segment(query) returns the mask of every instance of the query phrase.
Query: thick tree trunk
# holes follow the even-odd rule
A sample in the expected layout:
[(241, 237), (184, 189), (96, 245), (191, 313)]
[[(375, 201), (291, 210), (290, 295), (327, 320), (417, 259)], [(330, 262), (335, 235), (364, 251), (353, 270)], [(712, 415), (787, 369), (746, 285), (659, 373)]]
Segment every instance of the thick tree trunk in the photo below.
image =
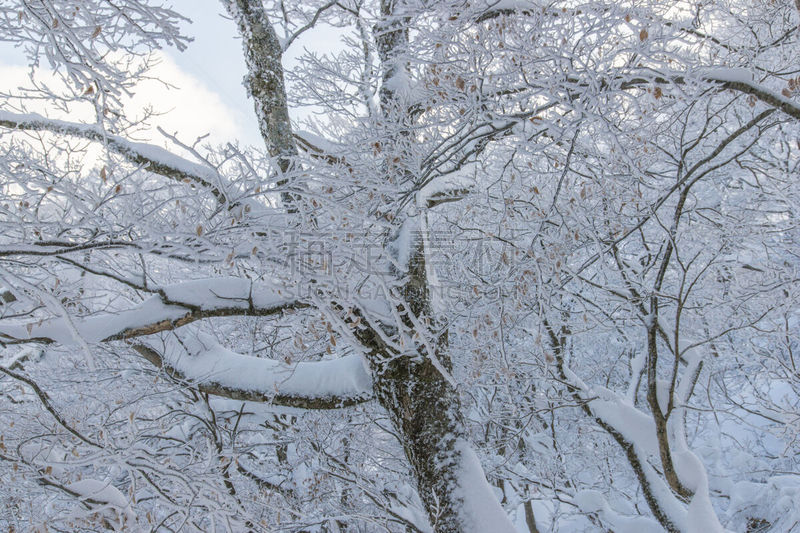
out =
[(278, 165), (282, 172), (287, 172), (291, 165), (292, 159), (297, 153), (288, 112), (287, 100), (281, 60), (283, 52), (278, 38), (259, 1), (249, 0), (224, 0), (223, 3), (236, 22), (243, 40), (243, 45), (248, 72), (245, 80), (249, 95), (253, 98), (255, 111), (261, 133), (271, 156), (277, 158)]
[[(474, 532), (513, 533), (515, 530), (488, 483), (474, 453), (469, 447), (458, 393), (433, 363), (431, 357), (422, 354), (397, 356), (384, 352), (370, 357), (373, 369), (375, 394), (379, 402), (389, 414), (397, 431), (416, 480), (418, 493), (425, 507), (436, 533)], [(449, 367), (445, 339), (440, 339), (437, 359)]]
[(416, 477), (418, 491), (436, 531), (443, 532), (464, 531), (459, 514), (464, 502), (454, 492), (459, 488), (458, 472), (460, 463), (460, 453), (456, 443), (466, 435), (460, 412), (460, 402), (457, 394), (427, 358), (398, 357), (376, 368), (375, 390), (379, 402), (389, 413), (403, 440), (404, 449)]
[[(459, 394), (445, 374), (452, 372), (452, 364), (448, 350), (448, 337), (446, 329), (433, 342), (433, 355), (419, 345), (416, 352), (399, 354), (390, 350), (373, 330), (367, 329), (361, 331), (363, 344), (371, 348), (370, 361), (376, 398), (389, 414), (398, 433), (416, 479), (418, 491), (436, 533), (475, 532), (511, 532), (515, 530), (487, 481), (474, 453), (468, 443)], [(414, 247), (406, 274), (406, 283), (403, 289), (406, 334), (411, 338), (430, 335), (431, 331), (416, 331), (417, 325), (426, 323), (425, 317), (431, 317), (429, 294), (422, 243), (418, 242)], [(415, 321), (408, 319), (412, 314), (416, 317)]]
[[(261, 135), (268, 149), (270, 156), (276, 159), (277, 167), (284, 176), (292, 170), (293, 158), (298, 154), (289, 117), (282, 63), (283, 50), (274, 29), (269, 21), (259, 0), (223, 0), (223, 4), (236, 22), (243, 40), (243, 45), (248, 74), (245, 80), (249, 95), (253, 98), (255, 112)], [(296, 198), (291, 192), (290, 178), (282, 177), (275, 182), (280, 187), (287, 187), (281, 194), (281, 199), (289, 212), (296, 212)]]

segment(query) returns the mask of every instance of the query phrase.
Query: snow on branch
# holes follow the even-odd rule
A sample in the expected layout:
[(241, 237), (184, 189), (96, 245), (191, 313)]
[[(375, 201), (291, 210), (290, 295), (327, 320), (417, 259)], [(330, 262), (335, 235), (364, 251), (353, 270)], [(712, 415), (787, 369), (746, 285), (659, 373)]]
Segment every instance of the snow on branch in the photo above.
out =
[(292, 135), (299, 148), (312, 157), (324, 160), (332, 164), (340, 164), (352, 168), (345, 158), (338, 155), (333, 155), (343, 151), (341, 147), (324, 138), (307, 131), (301, 131)]
[(123, 156), (132, 163), (142, 167), (151, 172), (179, 182), (187, 181), (206, 187), (220, 203), (225, 204), (229, 201), (223, 192), (214, 182), (220, 183), (221, 178), (215, 169), (189, 161), (155, 145), (131, 141), (117, 135), (110, 135), (93, 125), (50, 119), (35, 113), (21, 114), (0, 110), (0, 126), (14, 130), (45, 131), (58, 134), (74, 136), (100, 143)]
[(220, 345), (208, 335), (202, 334), (196, 337), (178, 339), (173, 334), (166, 338), (162, 346), (154, 347), (155, 343), (134, 345), (134, 349), (153, 364), (160, 367), (174, 379), (190, 382), (202, 392), (244, 401), (267, 402), (283, 406), (310, 409), (331, 409), (349, 406), (372, 399), (372, 381), (359, 354), (345, 356), (338, 359), (313, 362), (302, 362), (292, 365), (269, 359), (238, 354)]
[(134, 308), (117, 313), (103, 313), (81, 318), (73, 318), (68, 322), (63, 317), (39, 322), (0, 322), (0, 342), (7, 344), (17, 344), (30, 342), (55, 343), (70, 345), (82, 340), (91, 343), (125, 339), (171, 330), (201, 319), (214, 317), (243, 315), (258, 316), (275, 315), (287, 309), (305, 307), (293, 298), (281, 296), (277, 288), (266, 285), (254, 285), (250, 280), (229, 277), (194, 280), (165, 287)]
[(658, 457), (658, 446), (655, 435), (655, 424), (651, 417), (640, 411), (610, 390), (600, 387), (591, 391), (600, 393), (600, 397), (596, 397), (583, 404), (584, 411), (595, 419), (601, 427), (611, 435), (624, 450), (630, 465), (638, 479), (649, 507), (660, 523), (669, 531), (686, 531), (687, 511), (649, 462), (648, 457)]
[(493, 531), (499, 533), (513, 533), (516, 529), (509, 519), (493, 492), (493, 487), (488, 483), (479, 459), (468, 442), (463, 439), (458, 439), (455, 446), (457, 461), (457, 494), (462, 499), (464, 504), (460, 512), (464, 532), (478, 532)]
[(91, 504), (90, 508), (92, 513), (100, 513), (104, 511), (121, 526), (135, 523), (135, 514), (129, 501), (122, 492), (108, 481), (102, 481), (94, 479), (83, 479), (64, 486), (65, 492), (73, 495), (86, 503)]
[(476, 18), (474, 22), (478, 23), (483, 22), (505, 15), (523, 14), (528, 15), (532, 13), (537, 9), (534, 3), (527, 0), (496, 0), (489, 2), (487, 9)]
[(469, 169), (462, 166), (450, 173), (429, 179), (419, 190), (417, 194), (417, 200), (419, 204), (423, 204), (430, 208), (443, 204), (461, 200), (468, 196), (474, 189), (475, 183), (475, 179), (471, 177), (467, 171)]
[[(800, 103), (793, 100), (755, 81), (750, 70), (741, 68), (715, 67), (702, 69), (694, 80), (698, 79), (717, 84), (721, 89), (727, 89), (747, 94), (768, 105), (783, 112), (796, 119), (800, 120)], [(653, 83), (682, 85), (692, 83), (692, 77), (679, 73), (652, 76), (650, 77), (636, 77), (622, 81), (620, 88), (627, 89), (649, 85)], [(612, 85), (614, 80), (604, 80), (603, 85)]]
[(776, 92), (762, 86), (753, 80), (749, 72), (746, 72), (747, 76), (741, 74), (743, 69), (725, 69), (711, 69), (703, 74), (703, 78), (716, 83), (720, 84), (723, 88), (738, 91), (753, 96), (764, 103), (773, 107), (796, 119), (800, 120), (800, 104)]

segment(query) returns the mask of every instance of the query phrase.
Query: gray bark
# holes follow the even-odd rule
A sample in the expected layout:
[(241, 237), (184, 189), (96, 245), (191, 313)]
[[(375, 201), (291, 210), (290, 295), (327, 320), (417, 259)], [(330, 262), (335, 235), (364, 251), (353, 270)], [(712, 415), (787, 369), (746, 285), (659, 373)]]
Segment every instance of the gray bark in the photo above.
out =
[[(236, 22), (243, 40), (243, 45), (248, 74), (245, 80), (249, 95), (254, 99), (254, 108), (261, 135), (267, 147), (270, 156), (276, 159), (277, 167), (284, 176), (292, 170), (293, 162), (297, 152), (288, 111), (283, 69), (281, 64), (283, 51), (275, 31), (268, 19), (260, 1), (254, 0), (223, 0), (223, 3)], [(290, 211), (295, 211), (295, 199), (287, 189), (282, 194), (282, 200)], [(282, 177), (276, 182), (279, 187), (291, 188), (290, 178)]]

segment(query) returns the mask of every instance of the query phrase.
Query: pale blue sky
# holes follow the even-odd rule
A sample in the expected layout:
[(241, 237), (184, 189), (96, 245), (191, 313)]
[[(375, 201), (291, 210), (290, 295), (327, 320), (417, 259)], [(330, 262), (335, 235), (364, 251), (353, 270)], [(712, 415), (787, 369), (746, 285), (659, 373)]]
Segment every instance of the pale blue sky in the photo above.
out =
[(217, 94), (222, 102), (234, 113), (234, 120), (240, 133), (240, 140), (246, 143), (262, 145), (253, 111), (253, 102), (248, 99), (243, 82), (245, 67), (241, 45), (234, 22), (223, 16), (224, 11), (219, 0), (171, 0), (175, 10), (192, 19), (192, 23), (184, 26), (185, 33), (195, 39), (184, 52), (179, 52), (174, 49), (167, 50), (168, 54), (182, 70), (201, 81), (206, 88)]
[[(262, 145), (253, 111), (253, 102), (248, 99), (242, 81), (246, 71), (241, 42), (234, 22), (228, 18), (219, 0), (171, 0), (174, 9), (192, 19), (192, 23), (185, 26), (185, 33), (195, 39), (186, 51), (180, 53), (173, 49), (168, 52), (178, 66), (202, 82), (209, 89), (217, 93), (224, 104), (234, 112), (237, 126), (241, 131), (240, 140), (247, 143)], [(283, 63), (286, 68), (292, 68), (295, 58), (302, 54), (305, 49), (313, 49), (320, 54), (337, 48), (337, 43), (341, 37), (341, 30), (321, 25), (305, 33), (295, 40), (285, 54)], [(309, 110), (290, 109), (291, 117), (296, 120), (304, 116)]]

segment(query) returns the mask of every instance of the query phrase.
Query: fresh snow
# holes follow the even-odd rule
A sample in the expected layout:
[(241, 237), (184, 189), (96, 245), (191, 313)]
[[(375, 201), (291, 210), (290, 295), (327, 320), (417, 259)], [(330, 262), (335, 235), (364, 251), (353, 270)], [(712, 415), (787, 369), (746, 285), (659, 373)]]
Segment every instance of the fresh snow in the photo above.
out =
[(80, 338), (90, 343), (96, 343), (130, 329), (140, 328), (166, 320), (177, 320), (187, 315), (193, 307), (206, 311), (225, 309), (249, 309), (249, 298), (252, 294), (253, 307), (259, 309), (269, 309), (292, 302), (277, 295), (277, 290), (268, 285), (252, 285), (249, 280), (230, 277), (194, 280), (164, 287), (163, 292), (170, 303), (166, 303), (159, 294), (150, 297), (134, 308), (116, 313), (105, 313), (83, 318), (71, 318), (79, 337), (76, 339), (70, 326), (63, 317), (47, 320), (40, 323), (8, 321), (0, 324), (0, 335), (18, 339), (25, 339), (43, 337), (65, 345), (75, 344)]
[(412, 252), (411, 248), (415, 245), (415, 233), (419, 231), (418, 215), (407, 217), (402, 224), (393, 240), (388, 244), (387, 248), (393, 257), (396, 267), (403, 272), (407, 271), (410, 258)]
[(625, 516), (613, 510), (608, 503), (604, 495), (598, 491), (594, 490), (582, 490), (577, 493), (574, 498), (575, 503), (583, 512), (590, 513), (594, 513), (599, 515), (612, 526), (614, 532), (619, 533), (659, 533), (663, 532), (663, 528), (654, 520), (650, 518), (642, 516)]
[(476, 164), (472, 163), (454, 172), (439, 176), (423, 186), (417, 193), (417, 203), (418, 207), (424, 207), (427, 201), (436, 196), (442, 196), (452, 191), (462, 189), (470, 189), (475, 186), (476, 180), (474, 174), (476, 171)]
[(478, 458), (467, 441), (458, 438), (454, 450), (460, 460), (458, 476), (458, 485), (454, 494), (464, 502), (460, 509), (463, 528), (462, 533), (515, 533), (516, 531), (508, 516), (499, 503), (497, 498), (487, 480)]
[(314, 147), (320, 149), (323, 153), (332, 154), (336, 154), (340, 152), (343, 147), (334, 143), (323, 137), (306, 130), (296, 131), (295, 135)]
[(364, 397), (372, 393), (372, 381), (361, 356), (357, 354), (347, 355), (337, 359), (312, 362), (302, 362), (292, 365), (269, 359), (238, 354), (222, 346), (208, 335), (200, 334), (196, 336), (183, 336), (179, 342), (171, 335), (164, 340), (164, 346), (154, 347), (165, 354), (165, 363), (182, 373), (186, 379), (199, 383), (211, 383), (232, 389), (259, 392), (268, 396), (272, 394), (302, 397), (309, 399), (339, 397), (345, 398)]
[(262, 284), (253, 284), (250, 280), (234, 277), (212, 278), (194, 280), (164, 287), (163, 291), (169, 300), (179, 302), (209, 310), (215, 309), (247, 306), (250, 299), (252, 299), (254, 308), (266, 308), (275, 307), (289, 302), (290, 301), (278, 295), (278, 290), (270, 285)]
[(525, 0), (498, 0), (495, 2), (490, 2), (490, 9), (497, 10), (529, 10), (535, 7), (532, 1)]
[(728, 67), (716, 67), (704, 69), (701, 72), (702, 77), (713, 80), (746, 83), (750, 84), (753, 80), (753, 74), (749, 69)]
[[(107, 505), (103, 507), (111, 508), (118, 514), (121, 526), (127, 522), (131, 523), (135, 523), (135, 516), (129, 502), (121, 491), (120, 491), (109, 482), (105, 482), (93, 479), (84, 479), (66, 485), (65, 488), (70, 491), (77, 494), (83, 499), (99, 502)], [(94, 505), (91, 511), (96, 512), (100, 510)]]
[(655, 457), (659, 455), (655, 424), (652, 417), (639, 410), (609, 390), (601, 387), (595, 387), (590, 394), (595, 394), (600, 397), (590, 403), (593, 412), (604, 421), (609, 424), (628, 441), (636, 444), (639, 449), (648, 454)]

